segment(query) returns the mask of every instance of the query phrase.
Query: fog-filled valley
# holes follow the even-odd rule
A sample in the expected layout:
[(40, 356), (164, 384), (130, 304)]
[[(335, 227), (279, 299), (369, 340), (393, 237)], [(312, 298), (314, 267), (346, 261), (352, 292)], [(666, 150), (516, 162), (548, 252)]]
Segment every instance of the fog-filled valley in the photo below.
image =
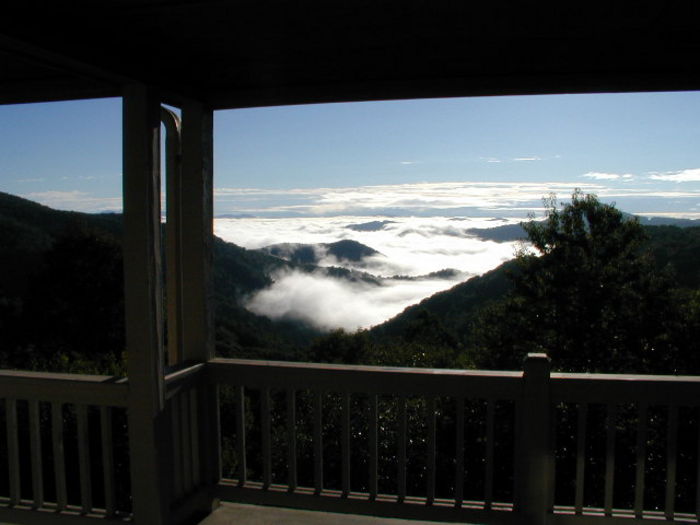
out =
[[(546, 221), (520, 222), (514, 219), (355, 217), (276, 219), (216, 219), (212, 282), (216, 352), (219, 356), (409, 366), (517, 368), (524, 353), (539, 348), (548, 349), (566, 370), (594, 370), (698, 372), (700, 277), (695, 263), (700, 255), (700, 228), (692, 221), (668, 219), (634, 219), (589, 196), (574, 194), (574, 204), (550, 207)], [(121, 215), (58, 211), (9, 194), (0, 194), (0, 308), (3, 337), (0, 359), (4, 367), (123, 373), (125, 360)]]
[(481, 238), (481, 233), (499, 226), (512, 225), (517, 227), (518, 219), (442, 217), (417, 218), (413, 217), (342, 217), (265, 219), (253, 218), (220, 218), (215, 220), (215, 232), (222, 239), (252, 249), (258, 249), (286, 260), (325, 267), (341, 267), (357, 272), (371, 274), (372, 278), (348, 280), (327, 273), (294, 271), (284, 268), (272, 276), (274, 283), (246, 299), (246, 305), (251, 311), (275, 319), (297, 319), (324, 330), (342, 328), (350, 331), (379, 324), (399, 313), (405, 308), (431, 295), (493, 268), (513, 257), (520, 244), (516, 239), (524, 236), (522, 230), (498, 241)]

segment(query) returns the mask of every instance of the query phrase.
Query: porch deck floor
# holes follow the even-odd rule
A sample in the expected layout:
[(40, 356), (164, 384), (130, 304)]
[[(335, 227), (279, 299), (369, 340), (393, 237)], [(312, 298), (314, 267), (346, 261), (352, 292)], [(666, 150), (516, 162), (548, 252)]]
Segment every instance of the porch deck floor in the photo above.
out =
[(233, 503), (222, 503), (215, 511), (202, 521), (199, 525), (331, 525), (434, 525), (440, 522), (410, 520), (387, 518), (350, 514), (344, 514), (284, 508)]

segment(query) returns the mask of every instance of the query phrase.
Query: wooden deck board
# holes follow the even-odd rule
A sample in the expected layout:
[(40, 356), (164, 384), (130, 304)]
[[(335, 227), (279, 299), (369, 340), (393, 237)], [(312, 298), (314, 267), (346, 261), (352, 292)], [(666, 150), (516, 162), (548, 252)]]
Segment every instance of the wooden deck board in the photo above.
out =
[(340, 525), (433, 525), (439, 522), (396, 519), (390, 518), (381, 518), (370, 516), (324, 512), (232, 503), (222, 503), (219, 508), (198, 524), (200, 525), (325, 525), (329, 524)]

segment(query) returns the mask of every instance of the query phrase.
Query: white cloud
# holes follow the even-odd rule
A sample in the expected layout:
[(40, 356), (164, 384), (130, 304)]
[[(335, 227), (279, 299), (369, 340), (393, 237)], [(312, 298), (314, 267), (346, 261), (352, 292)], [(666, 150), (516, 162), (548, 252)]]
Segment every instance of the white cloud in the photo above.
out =
[[(246, 188), (218, 188), (216, 192), (219, 214), (229, 212), (283, 216), (327, 217), (345, 215), (376, 216), (493, 216), (495, 210), (506, 216), (523, 218), (522, 210), (534, 210), (540, 206), (542, 196), (554, 193), (563, 198), (568, 197), (578, 187), (585, 193), (593, 193), (601, 197), (642, 197), (653, 199), (683, 198), (700, 196), (700, 190), (668, 191), (648, 184), (644, 185), (632, 184), (639, 178), (629, 173), (590, 172), (585, 175), (591, 182), (504, 182), (470, 182), (417, 183), (336, 188), (294, 189), (270, 190)], [(693, 180), (700, 175), (700, 170), (686, 170), (681, 173), (674, 173), (672, 180)], [(609, 181), (625, 183), (624, 188), (608, 185)], [(657, 178), (664, 174), (656, 174)]]
[[(635, 214), (639, 216), (658, 217), (662, 217), (677, 218), (700, 220), (700, 212), (694, 211), (687, 212), (640, 212)], [(693, 208), (698, 210), (698, 207)]]
[[(251, 298), (249, 307), (258, 313), (272, 317), (302, 319), (323, 328), (343, 327), (349, 330), (379, 323), (400, 312), (403, 308), (469, 277), (486, 272), (514, 255), (517, 244), (483, 241), (468, 234), (467, 229), (518, 223), (514, 210), (534, 210), (532, 206), (519, 206), (518, 203), (539, 202), (544, 188), (558, 192), (564, 199), (576, 185), (521, 183), (444, 183), (314, 190), (317, 200), (342, 207), (343, 195), (354, 209), (361, 209), (356, 202), (369, 201), (374, 205), (407, 204), (448, 206), (454, 202), (480, 203), (482, 211), (489, 207), (493, 210), (490, 217), (458, 216), (393, 216), (378, 230), (358, 231), (347, 226), (365, 222), (375, 222), (383, 218), (375, 215), (312, 217), (216, 219), (214, 225), (216, 235), (250, 249), (283, 242), (314, 244), (334, 242), (343, 239), (352, 239), (380, 251), (382, 256), (369, 257), (360, 263), (342, 262), (344, 266), (387, 278), (395, 275), (420, 276), (451, 267), (462, 273), (454, 280), (385, 280), (385, 286), (346, 282), (324, 276), (294, 273), (279, 275), (274, 284)], [(646, 206), (657, 197), (672, 199), (693, 198), (693, 205), (697, 204), (700, 192), (661, 191), (625, 186), (619, 189), (598, 185), (588, 185), (583, 191), (593, 190), (607, 201), (620, 198)], [(340, 262), (326, 255), (321, 264), (337, 266)]]
[(33, 200), (56, 209), (71, 210), (79, 210), (85, 212), (120, 211), (122, 208), (122, 197), (96, 197), (89, 193), (76, 190), (68, 191), (50, 191), (34, 192), (22, 195), (28, 199)]
[(322, 194), (330, 189), (326, 188), (296, 189), (273, 189), (251, 188), (234, 188), (220, 187), (214, 189), (214, 197), (243, 196), (279, 196), (300, 195), (309, 196)]
[(343, 328), (350, 331), (375, 325), (399, 313), (405, 308), (438, 291), (445, 288), (446, 281), (435, 280), (421, 281), (388, 281), (382, 286), (359, 283), (351, 283), (319, 275), (293, 272), (277, 276), (273, 285), (253, 296), (245, 306), (258, 315), (265, 315), (273, 319), (296, 319), (304, 321), (322, 329)]
[(499, 158), (491, 157), (480, 157), (480, 159), (488, 163), (500, 163), (502, 162)]
[(655, 180), (675, 182), (700, 182), (700, 168), (693, 169), (688, 169), (672, 172), (654, 173), (649, 176), (650, 179)]
[(217, 188), (214, 193), (218, 203), (225, 204), (226, 209), (216, 211), (222, 213), (230, 212), (255, 214), (259, 213), (300, 214), (308, 216), (349, 215), (393, 215), (428, 214), (435, 209), (435, 215), (444, 215), (446, 210), (454, 210), (465, 215), (461, 210), (468, 208), (497, 209), (538, 205), (543, 195), (551, 193), (570, 195), (575, 188), (579, 187), (586, 192), (596, 192), (606, 187), (600, 185), (562, 182), (467, 182), (421, 183), (334, 188), (268, 190), (249, 188)]
[(416, 164), (416, 161), (400, 161), (400, 164), (405, 165), (409, 165)]
[(634, 178), (634, 174), (622, 174), (599, 172), (588, 172), (582, 175), (583, 177), (590, 178), (596, 180), (624, 180), (628, 181)]
[(47, 178), (24, 178), (20, 179), (16, 179), (16, 182), (25, 183), (45, 182)]
[[(517, 223), (520, 219), (498, 220), (487, 218), (454, 221), (447, 217), (395, 217), (379, 231), (355, 231), (346, 227), (351, 223), (376, 221), (376, 217), (356, 217), (340, 216), (324, 218), (291, 218), (277, 219), (265, 218), (215, 219), (214, 228), (216, 234), (226, 240), (248, 248), (259, 248), (272, 244), (287, 242), (313, 244), (334, 242), (343, 239), (351, 239), (371, 247), (380, 252), (381, 256), (367, 258), (361, 263), (343, 263), (347, 267), (387, 277), (398, 275), (420, 276), (447, 268), (454, 268), (468, 275), (483, 273), (513, 256), (515, 246), (512, 242), (500, 244), (478, 240), (465, 231), (469, 228), (479, 228)], [(339, 261), (329, 258), (321, 262), (327, 265), (335, 265)]]
[(519, 157), (513, 158), (513, 161), (520, 162), (527, 162), (538, 161), (542, 160), (540, 157), (536, 156), (531, 156), (527, 157)]
[[(385, 277), (381, 286), (364, 283), (352, 283), (321, 275), (293, 272), (276, 275), (274, 284), (251, 297), (246, 306), (253, 311), (275, 319), (286, 318), (300, 319), (324, 329), (341, 327), (350, 330), (377, 324), (401, 312), (404, 308), (470, 277), (485, 272), (514, 256), (517, 243), (497, 243), (478, 239), (466, 232), (467, 228), (495, 226), (517, 222), (513, 220), (486, 218), (463, 218), (456, 220), (445, 217), (418, 218), (414, 217), (394, 218), (381, 229), (373, 231), (356, 231), (346, 227), (352, 223), (376, 221), (376, 217), (330, 217), (326, 218), (274, 218), (215, 219), (215, 233), (226, 240), (252, 249), (281, 242), (294, 242), (312, 244), (333, 242), (342, 239), (352, 239), (378, 250), (383, 255), (365, 258), (361, 263), (342, 262), (343, 266)], [(459, 273), (450, 279), (431, 279), (401, 280), (387, 278), (398, 275), (417, 277), (448, 268), (456, 269)], [(321, 261), (322, 265), (338, 265), (339, 261), (331, 256)]]
[[(670, 191), (650, 189), (630, 188), (619, 189), (617, 188), (605, 188), (597, 193), (597, 196), (605, 198), (630, 197), (665, 200), (670, 199), (682, 199), (700, 197), (700, 189), (694, 191), (690, 190), (686, 191)], [(625, 210), (635, 214), (636, 210)], [(673, 203), (669, 205), (673, 208)], [(668, 202), (666, 205), (669, 206)]]

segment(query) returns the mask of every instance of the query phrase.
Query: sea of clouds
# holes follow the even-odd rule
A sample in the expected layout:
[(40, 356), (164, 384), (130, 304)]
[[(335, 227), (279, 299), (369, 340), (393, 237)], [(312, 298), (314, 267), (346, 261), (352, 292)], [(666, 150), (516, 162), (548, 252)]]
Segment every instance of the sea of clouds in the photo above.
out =
[[(216, 213), (223, 217), (215, 219), (215, 233), (226, 240), (253, 249), (280, 243), (328, 243), (351, 238), (381, 253), (358, 263), (341, 262), (319, 250), (321, 265), (347, 267), (382, 277), (381, 285), (335, 279), (325, 275), (292, 273), (275, 275), (273, 285), (248, 299), (247, 305), (252, 311), (274, 318), (301, 319), (324, 329), (368, 327), (383, 322), (426, 297), (493, 268), (514, 255), (518, 244), (484, 241), (468, 233), (466, 229), (490, 227), (521, 222), (529, 213), (542, 214), (542, 197), (555, 193), (563, 201), (577, 188), (598, 195), (603, 202), (615, 202), (620, 210), (643, 215), (700, 218), (700, 167), (676, 171), (636, 173), (589, 171), (571, 180), (509, 180), (430, 182), (318, 188), (254, 188), (218, 186), (214, 190)], [(56, 208), (89, 211), (120, 210), (121, 198), (113, 196), (100, 196), (80, 190), (51, 191), (24, 193), (28, 198)], [(448, 268), (458, 270), (450, 278), (420, 277)], [(536, 162), (544, 159), (532, 156), (512, 159), (515, 162)], [(375, 222), (381, 227), (364, 229), (350, 226)], [(391, 279), (398, 275), (416, 278), (412, 280)], [(503, 160), (488, 158), (484, 162), (495, 163)]]
[[(512, 257), (520, 246), (514, 242), (499, 243), (480, 239), (466, 230), (519, 223), (531, 213), (542, 216), (542, 197), (553, 194), (566, 201), (576, 188), (598, 195), (603, 202), (616, 202), (619, 209), (632, 213), (692, 217), (700, 217), (700, 192), (695, 183), (700, 180), (700, 169), (689, 169), (678, 172), (650, 173), (645, 174), (588, 172), (573, 181), (546, 181), (432, 182), (334, 188), (263, 189), (217, 187), (214, 192), (218, 212), (240, 218), (216, 218), (214, 232), (225, 240), (253, 249), (280, 243), (329, 243), (350, 238), (377, 250), (380, 254), (355, 263), (340, 261), (319, 251), (321, 265), (346, 267), (382, 277), (381, 285), (335, 279), (324, 275), (312, 275), (293, 272), (276, 275), (272, 286), (249, 298), (246, 306), (254, 312), (274, 318), (300, 319), (324, 329), (341, 328), (349, 330), (376, 325), (398, 314), (405, 308), (435, 293), (494, 268)], [(450, 268), (458, 271), (448, 278), (424, 277), (431, 273)], [(415, 277), (411, 280), (391, 279), (395, 276)]]
[[(354, 240), (373, 248), (381, 253), (358, 262), (340, 261), (331, 256), (323, 257), (319, 265), (347, 267), (382, 277), (380, 285), (363, 282), (352, 282), (322, 275), (293, 272), (280, 273), (274, 276), (274, 284), (249, 298), (246, 305), (251, 311), (275, 319), (299, 319), (322, 329), (342, 328), (350, 331), (378, 324), (398, 314), (405, 308), (439, 291), (447, 289), (473, 276), (481, 274), (512, 258), (519, 247), (519, 243), (484, 241), (466, 231), (471, 228), (481, 228), (518, 223), (521, 219), (506, 218), (422, 217), (376, 217), (341, 216), (304, 218), (219, 218), (215, 220), (215, 234), (225, 240), (250, 249), (261, 248), (272, 244), (293, 242), (306, 244), (329, 243), (344, 239)], [(426, 277), (430, 273), (450, 268), (458, 271), (449, 278)], [(360, 226), (368, 223), (375, 225), (367, 230)], [(396, 279), (396, 275), (413, 279)]]

